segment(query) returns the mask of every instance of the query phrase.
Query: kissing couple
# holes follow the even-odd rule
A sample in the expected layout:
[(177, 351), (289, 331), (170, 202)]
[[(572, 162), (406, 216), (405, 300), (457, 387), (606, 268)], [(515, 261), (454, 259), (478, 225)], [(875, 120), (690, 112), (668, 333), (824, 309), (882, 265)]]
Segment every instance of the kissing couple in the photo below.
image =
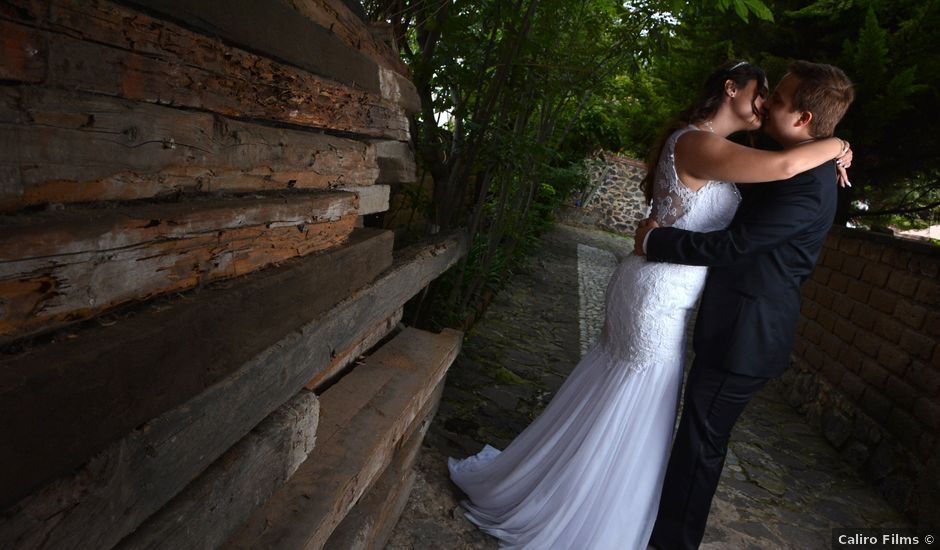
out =
[[(500, 540), (502, 549), (576, 550), (696, 549), (702, 541), (713, 495), (717, 488), (732, 428), (748, 402), (767, 382), (787, 369), (800, 309), (800, 287), (812, 271), (835, 215), (838, 180), (845, 185), (852, 156), (848, 143), (831, 135), (855, 96), (851, 81), (835, 66), (799, 61), (792, 64), (771, 95), (764, 72), (754, 64), (738, 61), (725, 64), (709, 76), (699, 99), (676, 117), (652, 152), (644, 185), (651, 207), (649, 220), (636, 231), (635, 254), (621, 262), (608, 284), (605, 325), (597, 344), (581, 360), (541, 415), (501, 452), (488, 445), (473, 457), (449, 461), (451, 479), (468, 497), (462, 502), (469, 520)], [(689, 371), (679, 427), (675, 429), (687, 344), (684, 329), (699, 304), (692, 346), (696, 355)], [(782, 148), (767, 152), (727, 140), (732, 133), (760, 128)]]

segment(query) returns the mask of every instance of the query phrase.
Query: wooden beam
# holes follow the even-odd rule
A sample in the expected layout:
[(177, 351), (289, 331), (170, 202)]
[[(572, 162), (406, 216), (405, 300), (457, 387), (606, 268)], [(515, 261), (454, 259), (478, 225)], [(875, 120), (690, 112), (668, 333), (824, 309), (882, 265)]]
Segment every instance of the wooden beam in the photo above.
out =
[[(149, 306), (108, 317), (101, 323), (93, 322), (65, 338), (0, 357), (0, 430), (16, 444), (0, 446), (0, 461), (8, 474), (0, 477), (0, 507), (7, 506), (56, 476), (82, 465), (105, 446), (157, 416), (186, 402), (238, 370), (244, 363), (329, 310), (392, 264), (393, 233), (363, 228), (353, 232), (345, 246), (310, 256), (289, 260), (278, 266), (246, 277), (212, 285), (177, 298), (162, 299)], [(0, 526), (0, 541), (9, 540), (7, 528)], [(97, 482), (78, 479), (79, 485)], [(19, 421), (28, 415), (30, 423)]]
[(408, 501), (416, 476), (413, 468), (423, 440), (432, 420), (445, 383), (441, 381), (438, 388), (429, 400), (431, 411), (420, 420), (420, 425), (402, 444), (385, 470), (375, 483), (354, 506), (332, 533), (323, 548), (341, 550), (383, 550)]
[(462, 333), (447, 329), (438, 335), (407, 328), (337, 383), (321, 395), (321, 421), (318, 430), (318, 446), (285, 486), (270, 499), (223, 548), (232, 549), (274, 548), (315, 549), (323, 548), (330, 535), (359, 499), (376, 481), (391, 461), (395, 450), (414, 426), (418, 425), (436, 404), (433, 398), (436, 389), (459, 351)]
[(360, 216), (387, 211), (389, 207), (390, 189), (389, 185), (372, 185), (370, 186), (340, 187), (340, 190), (356, 193), (359, 201), (359, 205), (358, 212)]
[(404, 309), (399, 309), (387, 319), (383, 320), (365, 332), (362, 340), (345, 350), (337, 352), (330, 364), (311, 379), (304, 387), (311, 391), (321, 391), (325, 387), (341, 377), (345, 369), (359, 357), (392, 332), (401, 320)]
[[(0, 460), (6, 471), (0, 479), (0, 493), (4, 498), (19, 497), (25, 489), (33, 489), (39, 473), (63, 475), (0, 513), (0, 546), (19, 547), (33, 545), (95, 549), (111, 547), (161, 507), (199, 473), (330, 363), (333, 355), (361, 340), (365, 331), (387, 317), (466, 253), (466, 238), (460, 233), (402, 250), (394, 266), (374, 282), (310, 321), (304, 301), (322, 293), (332, 299), (344, 296), (310, 280), (291, 289), (281, 279), (292, 272), (269, 269), (247, 279), (262, 287), (243, 287), (236, 281), (215, 296), (233, 296), (225, 291), (235, 287), (243, 292), (232, 306), (218, 313), (199, 304), (200, 322), (182, 326), (178, 311), (149, 326), (149, 340), (138, 331), (127, 335), (144, 345), (180, 328), (191, 348), (170, 339), (142, 352), (125, 340), (114, 350), (113, 332), (86, 350), (85, 364), (109, 366), (117, 375), (110, 377), (98, 370), (91, 379), (107, 382), (116, 397), (147, 391), (145, 405), (166, 397), (162, 392), (132, 381), (143, 363), (158, 384), (193, 371), (214, 375), (218, 368), (226, 372), (196, 396), (148, 421), (139, 422), (131, 433), (116, 440), (73, 473), (65, 474), (78, 447), (100, 449), (100, 441), (85, 443), (99, 434), (99, 419), (112, 428), (123, 420), (127, 406), (93, 402), (72, 407), (82, 418), (64, 414), (61, 399), (10, 399), (7, 394), (21, 395), (52, 387), (65, 396), (79, 370), (52, 363), (35, 351), (25, 351), (18, 365), (0, 368), (0, 389), (14, 388), (0, 399), (0, 431), (17, 446), (0, 446)], [(23, 373), (24, 365), (45, 371), (49, 384)], [(114, 365), (114, 358), (99, 351), (108, 346), (132, 364)], [(287, 262), (293, 265), (325, 267), (310, 258)], [(332, 273), (321, 280), (345, 284), (349, 278)], [(67, 353), (71, 342), (57, 344), (61, 353)], [(166, 358), (169, 353), (183, 364), (179, 366)], [(203, 365), (190, 357), (211, 358)], [(89, 415), (90, 405), (98, 409), (98, 415)], [(30, 417), (29, 427), (17, 419)], [(129, 399), (136, 412), (139, 400)], [(220, 365), (217, 355), (227, 360)]]
[(211, 281), (240, 276), (296, 256), (301, 256), (342, 244), (353, 229), (357, 215), (357, 197), (344, 191), (276, 197), (217, 198), (118, 208), (74, 210), (13, 217), (0, 226), (0, 295), (4, 295), (4, 307), (0, 315), (0, 343), (90, 317), (127, 302), (190, 289)]
[(411, 73), (399, 56), (398, 52), (385, 43), (376, 39), (369, 26), (359, 15), (353, 12), (344, 0), (289, 0), (294, 9), (321, 27), (328, 29), (349, 48), (360, 51), (381, 66), (406, 76)]
[(314, 448), (320, 404), (313, 393), (304, 390), (266, 418), (253, 430), (218, 459), (163, 508), (151, 517), (116, 547), (123, 550), (138, 549), (160, 549), (173, 550), (215, 548), (226, 541), (256, 509), (264, 503), (296, 470)]
[(27, 86), (0, 86), (0, 196), (0, 211), (11, 211), (38, 204), (138, 199), (198, 192), (246, 192), (297, 189), (322, 189), (340, 186), (366, 186), (375, 182), (379, 172), (374, 145), (314, 132), (253, 124), (220, 116), (89, 94), (59, 91)]
[(394, 71), (388, 69), (380, 68), (379, 75), (381, 96), (385, 99), (401, 107), (407, 114), (414, 114), (420, 111), (421, 107), (421, 99), (413, 83), (406, 77)]
[(377, 182), (390, 184), (399, 183), (411, 183), (417, 181), (415, 159), (413, 151), (407, 142), (387, 141), (372, 141), (377, 159), (379, 171)]
[(130, 4), (140, 6), (190, 27), (221, 38), (244, 49), (260, 53), (268, 57), (281, 60), (308, 71), (351, 86), (375, 93), (379, 91), (378, 67), (375, 61), (350, 47), (328, 29), (316, 24), (291, 7), (288, 2), (281, 0), (268, 0), (262, 3), (251, 0), (202, 0), (195, 2), (188, 0), (128, 0)]
[(46, 67), (44, 58), (36, 54), (46, 49), (43, 35), (34, 29), (24, 26), (15, 25), (5, 26), (0, 22), (0, 58), (0, 80), (9, 80), (21, 82), (41, 82), (45, 76)]
[[(48, 6), (28, 0), (8, 0), (17, 9), (9, 11), (13, 21), (0, 18), (0, 35), (34, 33), (37, 37), (31, 63), (37, 66), (23, 78), (29, 82), (37, 82), (34, 72), (45, 74), (40, 83), (60, 89), (77, 90), (141, 101), (209, 111), (231, 117), (261, 119), (375, 137), (408, 140), (409, 124), (404, 108), (381, 96), (381, 87), (367, 91), (315, 76), (304, 70), (227, 45), (219, 40), (102, 0), (58, 0)], [(0, 50), (0, 65), (19, 63), (20, 50), (13, 48), (10, 52)]]

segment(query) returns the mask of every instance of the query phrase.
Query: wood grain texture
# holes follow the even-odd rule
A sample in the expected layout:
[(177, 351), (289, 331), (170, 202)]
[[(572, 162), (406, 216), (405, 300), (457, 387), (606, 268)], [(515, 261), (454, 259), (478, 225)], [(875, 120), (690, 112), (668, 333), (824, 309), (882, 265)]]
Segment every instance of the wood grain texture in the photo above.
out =
[(270, 415), (210, 466), (162, 509), (152, 516), (116, 547), (122, 550), (143, 549), (190, 550), (215, 548), (227, 540), (254, 511), (263, 504), (296, 470), (314, 448), (320, 405), (313, 393), (304, 390)]
[(22, 82), (39, 82), (45, 77), (45, 65), (43, 57), (38, 54), (47, 49), (42, 35), (34, 29), (23, 26), (5, 26), (0, 22), (0, 53), (3, 61), (0, 65), (0, 80), (10, 80)]
[[(364, 228), (353, 233), (345, 246), (310, 256), (288, 260), (281, 265), (249, 276), (208, 286), (203, 289), (110, 318), (107, 324), (94, 324), (74, 332), (72, 338), (52, 342), (0, 358), (0, 430), (16, 444), (0, 447), (0, 461), (9, 475), (0, 477), (0, 507), (5, 507), (56, 476), (80, 466), (102, 448), (163, 413), (186, 402), (238, 370), (248, 361), (319, 317), (392, 264), (393, 233)], [(25, 513), (18, 522), (0, 523), (0, 546), (13, 540), (10, 529), (27, 531), (47, 528)], [(91, 486), (103, 491), (104, 481), (80, 474), (72, 480), (60, 481), (55, 487), (77, 487), (75, 495)], [(67, 488), (62, 505), (66, 510), (72, 505), (73, 493)], [(53, 506), (39, 497), (31, 500), (37, 507)], [(19, 420), (24, 417), (32, 418), (30, 424)], [(81, 513), (74, 524), (81, 525)]]
[(387, 211), (389, 207), (390, 191), (390, 186), (386, 185), (372, 185), (368, 186), (361, 186), (341, 187), (337, 189), (350, 192), (357, 194), (359, 202), (358, 212), (360, 216)]
[[(331, 298), (342, 297), (313, 282), (299, 285), (294, 293), (281, 284), (294, 270), (282, 271), (283, 266), (245, 278), (255, 284), (266, 283), (261, 289), (232, 283), (243, 295), (221, 292), (215, 297), (234, 300), (217, 312), (194, 303), (189, 323), (176, 312), (132, 328), (130, 321), (101, 329), (123, 328), (133, 343), (123, 340), (115, 346), (115, 333), (84, 342), (86, 347), (72, 348), (84, 339), (58, 344), (58, 350), (29, 350), (0, 367), (0, 430), (17, 446), (0, 446), (0, 460), (8, 474), (0, 479), (0, 496), (14, 499), (35, 488), (38, 478), (61, 475), (0, 513), (0, 545), (21, 548), (107, 548), (117, 543), (263, 419), (299, 391), (317, 373), (328, 365), (338, 350), (347, 349), (362, 339), (364, 332), (386, 318), (466, 253), (466, 237), (456, 233), (401, 250), (393, 266), (379, 278), (311, 321), (304, 303), (324, 293)], [(100, 427), (88, 418), (106, 419), (110, 430), (119, 422), (133, 422), (122, 411), (137, 411), (141, 394), (146, 405), (181, 393), (175, 387), (168, 393), (148, 386), (149, 379), (164, 384), (193, 370), (217, 380), (197, 395), (157, 416), (109, 445), (83, 465), (72, 462), (85, 449), (102, 449)], [(94, 372), (89, 382), (107, 381), (106, 393), (125, 402), (124, 408), (109, 402), (30, 397), (30, 392), (50, 390), (67, 396), (80, 369), (65, 368), (51, 356), (58, 352), (68, 358), (113, 369), (115, 376)], [(162, 340), (148, 350), (150, 343), (177, 329), (195, 347), (186, 349), (172, 340)], [(287, 262), (293, 266), (322, 266), (314, 257)], [(167, 353), (181, 363), (172, 376), (155, 366), (176, 366)], [(212, 358), (218, 355), (226, 362), (203, 365), (194, 358)], [(24, 408), (37, 412), (29, 426), (16, 420), (27, 415)], [(345, 279), (331, 273), (325, 280), (342, 285)], [(29, 374), (29, 367), (42, 372), (48, 382)], [(133, 381), (141, 371), (151, 375), (148, 380)]]
[(350, 86), (373, 92), (379, 92), (378, 67), (375, 61), (341, 40), (328, 28), (318, 25), (293, 8), (288, 0), (267, 0), (262, 3), (252, 0), (200, 0), (196, 2), (189, 0), (128, 0), (131, 4), (140, 6), (249, 50), (261, 53), (268, 57), (279, 59), (313, 73)]
[(330, 364), (311, 379), (304, 387), (311, 391), (322, 391), (324, 387), (328, 385), (341, 377), (345, 369), (364, 353), (392, 332), (401, 320), (404, 309), (398, 309), (391, 317), (383, 320), (373, 327), (364, 332), (362, 340), (358, 341), (351, 347), (341, 351), (337, 351)]
[(371, 142), (375, 148), (375, 153), (378, 163), (379, 173), (377, 183), (411, 183), (417, 181), (415, 157), (409, 143), (384, 140), (384, 141), (375, 140)]
[(0, 213), (38, 204), (138, 199), (201, 192), (242, 192), (372, 185), (379, 173), (375, 151), (376, 145), (302, 130), (279, 128), (244, 122), (217, 115), (183, 110), (108, 97), (23, 86), (0, 86)]
[(389, 69), (381, 68), (379, 70), (380, 90), (382, 98), (392, 102), (401, 107), (407, 114), (414, 114), (420, 111), (421, 107), (421, 99), (413, 83), (407, 78), (399, 73)]
[[(11, 11), (13, 19), (0, 17), (0, 34), (33, 32), (37, 37), (31, 63), (42, 67), (42, 84), (61, 89), (78, 90), (142, 101), (209, 111), (232, 117), (262, 119), (369, 136), (408, 140), (408, 119), (402, 106), (381, 97), (381, 86), (374, 91), (362, 90), (314, 75), (302, 69), (225, 44), (220, 40), (103, 0), (56, 0), (48, 6), (28, 0), (8, 0), (16, 9)], [(16, 48), (0, 51), (0, 65), (14, 63), (21, 55)], [(34, 75), (25, 81), (38, 82)]]
[(407, 76), (411, 73), (396, 51), (383, 41), (376, 39), (369, 26), (341, 0), (289, 0), (291, 6), (297, 11), (321, 27), (327, 29), (348, 47), (359, 51), (373, 60), (381, 66)]
[(383, 550), (407, 502), (416, 477), (413, 467), (424, 437), (436, 411), (444, 386), (443, 379), (428, 401), (425, 411), (419, 414), (416, 420), (417, 426), (411, 429), (413, 433), (405, 436), (406, 440), (401, 442), (391, 461), (382, 474), (348, 513), (331, 534), (324, 547), (333, 550)]
[(325, 192), (316, 194), (298, 194), (287, 197), (252, 197), (194, 200), (189, 202), (55, 212), (14, 217), (0, 226), (0, 296), (4, 296), (0, 319), (0, 343), (93, 316), (127, 302), (193, 288), (211, 281), (243, 275), (296, 256), (300, 256), (342, 244), (353, 229), (357, 216), (357, 197), (348, 192)]
[(321, 395), (321, 422), (318, 431), (318, 446), (285, 486), (251, 517), (243, 528), (222, 547), (227, 549), (272, 548), (323, 549), (330, 535), (365, 492), (373, 485), (391, 461), (398, 446), (436, 403), (435, 391), (459, 351), (462, 333), (446, 329), (437, 335), (407, 328)]

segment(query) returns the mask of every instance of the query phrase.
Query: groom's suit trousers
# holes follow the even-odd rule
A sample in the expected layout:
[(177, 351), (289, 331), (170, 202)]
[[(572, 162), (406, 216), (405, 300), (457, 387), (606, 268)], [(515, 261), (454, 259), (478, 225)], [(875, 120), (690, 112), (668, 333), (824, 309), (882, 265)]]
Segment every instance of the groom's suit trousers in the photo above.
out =
[(742, 191), (743, 199), (728, 229), (699, 234), (672, 227), (655, 229), (648, 235), (647, 256), (651, 261), (710, 266), (699, 309), (693, 342), (695, 357), (686, 388), (683, 413), (668, 467), (660, 507), (651, 542), (662, 550), (696, 549), (702, 539), (712, 498), (718, 484), (731, 429), (750, 398), (768, 381), (786, 371), (800, 310), (800, 288), (813, 269), (835, 214), (837, 191), (835, 165), (830, 162), (786, 180), (751, 186)]
[(712, 498), (718, 485), (732, 428), (749, 401), (767, 382), (767, 378), (754, 377), (693, 364), (687, 383), (683, 411), (669, 463), (657, 518), (651, 540), (652, 544), (662, 550), (693, 550), (699, 547), (704, 534)]

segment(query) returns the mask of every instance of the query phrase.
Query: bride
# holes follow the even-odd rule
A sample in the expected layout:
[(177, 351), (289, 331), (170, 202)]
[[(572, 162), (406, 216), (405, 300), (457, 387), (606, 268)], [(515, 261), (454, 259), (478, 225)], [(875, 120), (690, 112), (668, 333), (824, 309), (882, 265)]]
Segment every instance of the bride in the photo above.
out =
[[(582, 359), (541, 415), (501, 452), (488, 445), (478, 454), (462, 460), (449, 459), (450, 477), (469, 497), (463, 503), (467, 517), (484, 531), (501, 540), (503, 548), (616, 550), (646, 548), (655, 520), (675, 422), (686, 346), (684, 330), (705, 283), (706, 267), (647, 262), (642, 257), (629, 256), (617, 269), (608, 285), (605, 326), (597, 344)], [(660, 225), (705, 232), (727, 227), (741, 198), (735, 185), (785, 179), (847, 153), (847, 144), (834, 137), (780, 151), (764, 151), (738, 145), (725, 138), (732, 133), (761, 127), (761, 106), (767, 94), (766, 77), (760, 68), (744, 61), (722, 66), (707, 79), (701, 98), (677, 118), (653, 152), (646, 184), (647, 199), (651, 201), (651, 216)]]

